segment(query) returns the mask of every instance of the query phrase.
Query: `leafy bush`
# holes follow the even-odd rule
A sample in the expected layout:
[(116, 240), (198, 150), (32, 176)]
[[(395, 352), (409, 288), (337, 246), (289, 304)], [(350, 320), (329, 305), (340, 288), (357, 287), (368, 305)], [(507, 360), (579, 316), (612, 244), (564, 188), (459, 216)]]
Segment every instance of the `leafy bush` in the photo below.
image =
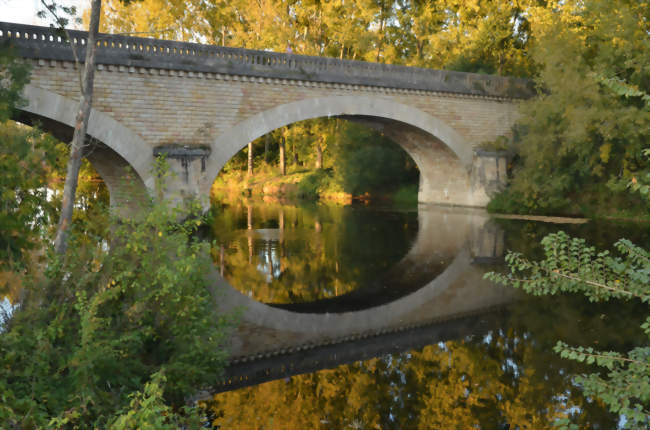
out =
[[(4, 327), (0, 342), (0, 421), (10, 427), (20, 424), (24, 428), (51, 426), (77, 428), (105, 427), (137, 401), (139, 413), (148, 405), (158, 408), (162, 401), (170, 414), (161, 420), (173, 422), (175, 413), (188, 414), (180, 409), (188, 397), (217, 378), (222, 370), (226, 356), (225, 344), (231, 319), (216, 312), (215, 292), (207, 285), (206, 274), (212, 267), (208, 245), (191, 238), (201, 221), (191, 217), (181, 224), (175, 220), (188, 215), (160, 202), (144, 208), (143, 212), (129, 220), (113, 220), (110, 243), (94, 243), (79, 236), (72, 236), (67, 254), (62, 259), (50, 254), (45, 275), (29, 273), (25, 300)], [(153, 386), (149, 382), (161, 390), (155, 403), (140, 401), (142, 395), (151, 397)]]

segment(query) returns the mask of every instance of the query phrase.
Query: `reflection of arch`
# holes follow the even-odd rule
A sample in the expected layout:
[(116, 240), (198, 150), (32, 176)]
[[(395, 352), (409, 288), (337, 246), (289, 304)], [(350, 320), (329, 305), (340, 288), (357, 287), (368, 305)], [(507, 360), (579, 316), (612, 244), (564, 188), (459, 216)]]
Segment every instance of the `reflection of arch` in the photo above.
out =
[[(210, 187), (216, 176), (224, 164), (251, 141), (278, 128), (300, 121), (313, 118), (338, 116), (366, 118), (379, 118), (420, 131), (434, 141), (443, 143), (455, 156), (467, 173), (472, 163), (472, 147), (462, 136), (442, 121), (416, 108), (399, 103), (389, 99), (367, 96), (333, 96), (329, 97), (312, 98), (284, 104), (262, 112), (234, 126), (219, 136), (212, 145), (212, 151), (206, 167), (208, 174), (201, 186), (202, 195), (208, 195)], [(421, 173), (426, 176), (428, 166), (424, 166), (429, 160), (426, 154), (427, 148), (414, 149), (413, 145), (403, 145), (419, 165)]]
[[(133, 190), (124, 190), (124, 194), (120, 192), (122, 185), (120, 180), (127, 172), (130, 166), (140, 178), (134, 186), (142, 191), (144, 185), (151, 189), (155, 183), (150, 171), (153, 161), (153, 154), (151, 148), (136, 134), (105, 114), (93, 109), (90, 116), (87, 134), (102, 144), (87, 157), (103, 178), (110, 190), (112, 204), (119, 200), (128, 200)], [(59, 136), (70, 136), (75, 126), (75, 117), (78, 107), (78, 102), (66, 98), (62, 96), (27, 84), (23, 93), (23, 98), (27, 101), (27, 105), (19, 109), (19, 117), (27, 122), (42, 121), (48, 128), (59, 129)]]
[[(419, 270), (418, 265), (429, 265), (441, 257), (448, 257), (452, 261), (440, 274), (419, 289), (391, 302), (374, 307), (350, 312), (317, 314), (313, 313), (298, 313), (260, 303), (233, 289), (215, 270), (210, 278), (224, 293), (219, 299), (219, 304), (226, 310), (241, 307), (243, 322), (267, 330), (273, 330), (279, 337), (288, 334), (288, 338), (311, 342), (318, 338), (339, 338), (362, 332), (372, 332), (415, 323), (419, 321), (472, 312), (509, 301), (510, 297), (501, 289), (482, 281), (483, 270), (475, 265), (472, 254), (473, 242), (485, 234), (496, 234), (494, 230), (488, 228), (488, 216), (481, 211), (460, 211), (441, 208), (422, 208), (419, 212), (420, 227), (415, 244), (404, 260), (410, 260), (415, 271)], [(239, 354), (245, 354), (251, 352), (244, 349)]]

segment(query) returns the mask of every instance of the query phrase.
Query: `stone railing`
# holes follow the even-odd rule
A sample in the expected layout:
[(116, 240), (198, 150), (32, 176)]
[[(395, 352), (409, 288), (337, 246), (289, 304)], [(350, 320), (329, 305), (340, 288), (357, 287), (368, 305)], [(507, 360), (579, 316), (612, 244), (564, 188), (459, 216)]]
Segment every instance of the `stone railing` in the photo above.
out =
[[(438, 70), (320, 57), (315, 57), (154, 39), (105, 34), (99, 34), (97, 64), (187, 71), (310, 81), (465, 94), (469, 95), (520, 99), (531, 97), (534, 93), (531, 82), (525, 79)], [(70, 44), (76, 45), (79, 58), (83, 61), (88, 32), (69, 30), (70, 43), (64, 33), (53, 28), (0, 22), (0, 41), (9, 41), (17, 50), (19, 55), (25, 58), (66, 61), (75, 61)]]

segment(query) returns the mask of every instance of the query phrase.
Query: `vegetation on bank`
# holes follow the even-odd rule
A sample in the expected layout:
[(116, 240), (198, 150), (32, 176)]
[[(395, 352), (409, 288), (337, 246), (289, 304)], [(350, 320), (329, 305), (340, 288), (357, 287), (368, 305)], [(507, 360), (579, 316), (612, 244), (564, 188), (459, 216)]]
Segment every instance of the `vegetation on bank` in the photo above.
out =
[(536, 34), (536, 43), (529, 51), (532, 59), (541, 66), (535, 79), (540, 89), (538, 97), (522, 104), (521, 115), (508, 148), (514, 156), (511, 181), (507, 189), (493, 198), (488, 207), (493, 212), (600, 217), (635, 217), (649, 219), (650, 201), (646, 196), (638, 200), (626, 191), (627, 186), (650, 171), (650, 162), (642, 155), (650, 140), (650, 30), (647, 2), (591, 0), (583, 2), (566, 2), (555, 10), (539, 9), (532, 31)]
[(417, 200), (417, 185), (419, 174), (416, 164), (403, 149), (375, 130), (337, 118), (302, 121), (276, 130), (254, 141), (230, 160), (222, 170), (212, 187), (213, 197), (230, 194), (242, 194), (248, 196), (268, 196), (291, 199), (295, 198), (311, 200), (320, 199), (349, 203), (354, 199), (363, 200), (392, 200), (404, 205), (413, 205)]
[(66, 255), (62, 259), (49, 251), (42, 266), (23, 272), (21, 303), (0, 327), (0, 421), (9, 428), (143, 428), (157, 422), (156, 428), (199, 428), (201, 417), (199, 410), (186, 408), (187, 399), (203, 387), (219, 377), (225, 363), (229, 321), (227, 317), (217, 313), (214, 294), (208, 288), (205, 276), (212, 267), (208, 245), (190, 238), (198, 223), (194, 218), (180, 225), (176, 221), (179, 214), (164, 203), (151, 205), (133, 220), (114, 220), (110, 228), (110, 238), (92, 237), (78, 231), (71, 239)]
[(208, 244), (198, 242), (193, 235), (199, 223), (194, 216), (179, 224), (177, 220), (193, 213), (180, 214), (163, 201), (143, 202), (142, 212), (128, 220), (111, 217), (107, 189), (87, 162), (82, 169), (68, 249), (64, 256), (53, 253), (52, 240), (59, 209), (68, 150), (65, 146), (40, 130), (12, 122), (23, 86), (28, 82), (28, 69), (3, 52), (0, 60), (0, 160), (1, 180), (0, 210), (0, 425), (3, 429), (60, 428), (197, 428), (202, 425), (202, 412), (186, 406), (189, 397), (221, 375), (226, 356), (225, 344), (231, 324), (229, 316), (217, 314), (214, 293), (206, 287), (205, 275), (212, 266)]

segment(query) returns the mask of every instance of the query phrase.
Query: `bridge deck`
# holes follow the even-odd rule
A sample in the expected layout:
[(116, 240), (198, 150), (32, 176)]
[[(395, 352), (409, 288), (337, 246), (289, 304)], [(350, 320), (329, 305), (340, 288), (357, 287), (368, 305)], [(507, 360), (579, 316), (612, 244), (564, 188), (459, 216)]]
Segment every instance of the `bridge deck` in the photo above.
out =
[[(190, 73), (216, 73), (246, 77), (283, 79), (390, 88), (431, 91), (513, 99), (521, 99), (533, 96), (534, 90), (531, 81), (524, 79), (376, 63), (299, 55), (145, 38), (106, 34), (100, 34), (98, 43), (97, 64), (139, 68), (178, 70)], [(62, 32), (46, 27), (0, 22), (0, 41), (11, 41), (22, 57), (45, 60), (74, 61), (74, 57), (69, 43)], [(72, 41), (79, 51), (79, 58), (84, 59), (87, 32), (68, 30)]]

